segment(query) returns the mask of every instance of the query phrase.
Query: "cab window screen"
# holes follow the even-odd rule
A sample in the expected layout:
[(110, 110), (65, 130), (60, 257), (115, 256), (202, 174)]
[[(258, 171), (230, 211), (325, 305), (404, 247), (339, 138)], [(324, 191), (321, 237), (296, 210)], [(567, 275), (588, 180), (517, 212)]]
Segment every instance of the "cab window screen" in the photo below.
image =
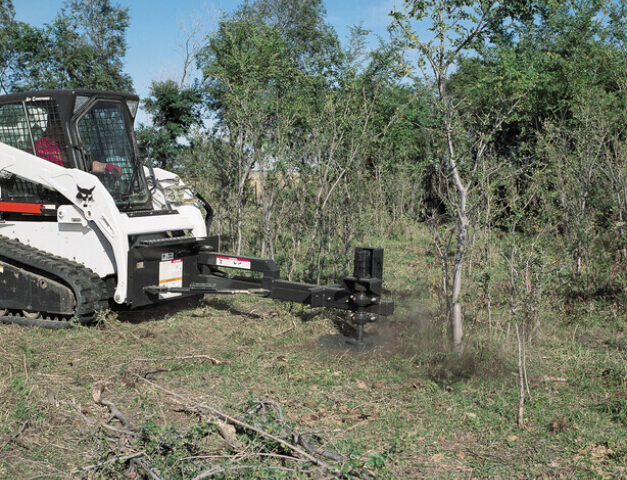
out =
[[(150, 198), (141, 168), (135, 157), (130, 117), (124, 105), (120, 101), (99, 100), (78, 121), (77, 126), (79, 135), (88, 158), (92, 165), (92, 169), (119, 205), (136, 205), (144, 203)], [(98, 173), (104, 169), (104, 173)]]
[(15, 104), (9, 104), (0, 106), (0, 141), (13, 147), (32, 153), (32, 145), (29, 133), (27, 121), (23, 106), (20, 102)]
[[(54, 163), (61, 166), (68, 166), (67, 151), (57, 105), (54, 100), (47, 98), (0, 105), (0, 141), (14, 147)], [(17, 177), (13, 176), (1, 180), (0, 185), (0, 196), (2, 200), (25, 201), (47, 201), (57, 203), (65, 203), (60, 195), (38, 184), (27, 181)]]
[(57, 105), (53, 100), (36, 100), (23, 103), (7, 104), (0, 107), (0, 141), (29, 153), (34, 153), (39, 157), (61, 166), (67, 166), (67, 151)]
[(69, 167), (67, 156), (67, 150), (63, 133), (63, 129), (56, 102), (52, 100), (38, 100), (26, 102), (25, 105), (31, 129), (32, 137), (36, 156), (61, 166)]
[(92, 161), (114, 164), (120, 167), (122, 171), (122, 179), (129, 181), (133, 171), (133, 150), (127, 129), (122, 105), (117, 102), (98, 102), (79, 122), (78, 127), (81, 138), (91, 156)]

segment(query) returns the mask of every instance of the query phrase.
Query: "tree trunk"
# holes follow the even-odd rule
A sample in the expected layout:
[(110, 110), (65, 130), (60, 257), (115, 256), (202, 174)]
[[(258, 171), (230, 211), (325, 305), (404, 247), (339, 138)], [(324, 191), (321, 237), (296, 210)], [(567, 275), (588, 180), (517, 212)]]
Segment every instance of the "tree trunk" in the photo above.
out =
[(450, 322), (452, 345), (455, 352), (462, 353), (463, 347), (463, 320), (462, 309), (460, 301), (463, 279), (463, 272), (464, 260), (467, 246), (469, 221), (465, 209), (465, 192), (460, 192), (460, 197), (463, 197), (462, 206), (459, 213), (458, 220), (458, 229), (452, 288), (451, 297), (451, 302), (452, 306), (450, 314)]
[(237, 204), (237, 208), (236, 231), (236, 253), (238, 256), (241, 252), (242, 240), (242, 228), (243, 206), (238, 194)]
[(261, 257), (274, 259), (274, 245), (272, 231), (272, 221), (274, 201), (274, 191), (272, 188), (268, 188), (266, 171), (261, 171), (259, 176), (260, 180), (261, 194), (261, 199), (263, 210), (263, 231), (261, 249)]
[(518, 362), (519, 396), (517, 423), (518, 428), (524, 428), (524, 409), (525, 393), (524, 382), (523, 359), (522, 355), (524, 338), (521, 338), (517, 321), (514, 323), (517, 341), (517, 351), (518, 353), (517, 358)]
[(619, 239), (621, 247), (620, 249), (621, 259), (623, 261), (627, 259), (627, 242), (625, 232), (623, 214), (623, 202), (621, 199), (620, 191), (616, 193), (617, 198), (618, 220)]

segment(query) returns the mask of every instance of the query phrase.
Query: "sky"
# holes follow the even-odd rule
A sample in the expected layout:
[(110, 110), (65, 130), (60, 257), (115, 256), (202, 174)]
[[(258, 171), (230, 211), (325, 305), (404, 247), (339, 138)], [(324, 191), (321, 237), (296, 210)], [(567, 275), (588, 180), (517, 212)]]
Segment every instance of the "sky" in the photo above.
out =
[[(128, 49), (125, 59), (125, 71), (131, 76), (137, 94), (142, 98), (147, 97), (151, 82), (155, 80), (179, 79), (183, 69), (183, 56), (181, 52), (181, 45), (185, 36), (183, 32), (194, 24), (200, 24), (207, 33), (215, 28), (221, 16), (230, 13), (236, 9), (242, 0), (113, 0), (112, 3), (129, 7), (130, 19), (130, 26), (127, 32)], [(327, 20), (335, 29), (340, 39), (344, 40), (348, 37), (351, 26), (359, 25), (383, 37), (387, 37), (388, 15), (395, 5), (400, 6), (403, 0), (328, 0), (324, 2), (327, 10)], [(64, 3), (64, 0), (14, 0), (16, 19), (37, 26), (52, 22)], [(142, 111), (138, 117), (139, 122), (146, 123), (146, 118)]]

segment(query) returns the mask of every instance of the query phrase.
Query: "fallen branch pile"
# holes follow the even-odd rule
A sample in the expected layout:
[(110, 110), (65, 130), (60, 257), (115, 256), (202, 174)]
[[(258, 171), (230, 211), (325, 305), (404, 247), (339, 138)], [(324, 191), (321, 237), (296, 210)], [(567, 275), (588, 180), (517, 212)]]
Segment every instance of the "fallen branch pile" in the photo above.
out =
[[(111, 401), (105, 398), (106, 384), (98, 381), (92, 388), (92, 398), (96, 405), (107, 408), (109, 416), (100, 423), (92, 421), (77, 408), (78, 412), (93, 434), (100, 433), (103, 440), (105, 453), (102, 461), (75, 470), (72, 474), (90, 478), (98, 473), (113, 477), (117, 473), (134, 478), (148, 478), (154, 480), (164, 480), (162, 467), (168, 456), (175, 457), (182, 478), (206, 479), (227, 473), (254, 469), (263, 470), (269, 469), (296, 473), (317, 478), (371, 477), (365, 472), (345, 468), (345, 459), (342, 455), (316, 448), (301, 434), (285, 422), (285, 417), (280, 404), (270, 400), (257, 400), (253, 408), (238, 418), (205, 403), (197, 403), (138, 374), (133, 375), (153, 391), (165, 396), (163, 404), (170, 403), (172, 411), (195, 415), (200, 421), (188, 431), (179, 435), (174, 441), (157, 438), (144, 430), (136, 428), (125, 414)], [(204, 428), (202, 435), (218, 434), (223, 446), (216, 451), (203, 451), (190, 440), (191, 431), (199, 426)], [(327, 461), (339, 462), (332, 466)], [(180, 454), (184, 450), (188, 455)]]

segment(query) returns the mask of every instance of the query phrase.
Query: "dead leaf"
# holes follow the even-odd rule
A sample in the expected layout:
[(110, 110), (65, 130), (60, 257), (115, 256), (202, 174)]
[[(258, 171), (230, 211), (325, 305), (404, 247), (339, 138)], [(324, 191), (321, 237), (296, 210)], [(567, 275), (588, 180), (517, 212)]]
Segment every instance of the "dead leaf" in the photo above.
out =
[(514, 442), (518, 440), (518, 436), (516, 435), (511, 435), (507, 437), (507, 440), (510, 442)]
[(104, 391), (106, 388), (106, 383), (102, 381), (98, 381), (100, 382), (97, 382), (92, 385), (91, 394), (93, 399), (95, 403), (99, 404), (101, 401), (101, 396)]
[(357, 388), (362, 389), (366, 389), (368, 388), (366, 384), (366, 383), (361, 380), (357, 380), (356, 383)]
[(124, 474), (125, 477), (130, 480), (139, 480), (142, 478), (141, 477), (135, 465), (131, 464)]
[(465, 458), (466, 455), (465, 454), (463, 451), (459, 451), (455, 453), (456, 457), (457, 457), (461, 459)]
[(47, 395), (47, 404), (53, 407), (57, 407), (59, 406), (59, 402), (56, 395), (54, 391), (50, 390), (48, 390)]
[(595, 463), (601, 463), (605, 461), (608, 456), (614, 453), (612, 450), (602, 445), (598, 445), (590, 448), (589, 453), (591, 460)]
[(242, 450), (242, 445), (237, 438), (235, 428), (231, 425), (220, 421), (216, 421), (215, 423), (221, 436), (229, 445), (238, 450)]
[(431, 459), (435, 462), (439, 463), (445, 460), (445, 455), (441, 453), (437, 453), (437, 454), (432, 455)]
[(133, 388), (137, 383), (137, 378), (130, 375), (125, 375), (122, 380), (123, 384), (128, 388)]
[(477, 417), (477, 415), (475, 413), (471, 412), (466, 412), (465, 414), (468, 418), (472, 418), (473, 419)]
[(558, 433), (563, 432), (569, 429), (569, 423), (567, 420), (563, 419), (555, 419), (551, 421), (551, 431), (554, 433)]
[(68, 422), (72, 425), (77, 428), (80, 428), (84, 426), (85, 424), (81, 421), (75, 418), (73, 418)]

